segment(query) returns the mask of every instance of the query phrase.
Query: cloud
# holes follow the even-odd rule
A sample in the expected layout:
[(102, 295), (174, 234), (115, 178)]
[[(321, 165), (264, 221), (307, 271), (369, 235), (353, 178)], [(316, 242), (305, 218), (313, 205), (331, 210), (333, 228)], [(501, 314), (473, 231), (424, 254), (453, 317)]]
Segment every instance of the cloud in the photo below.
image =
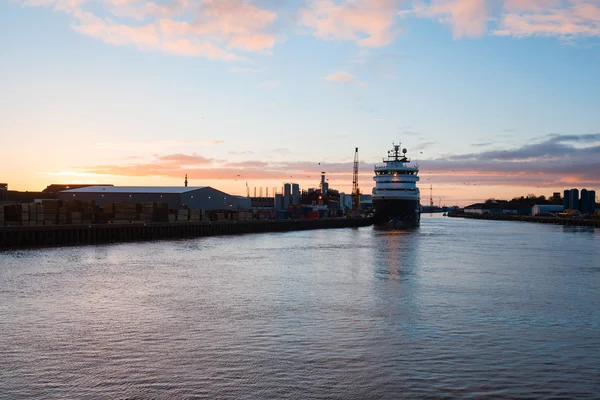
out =
[(225, 164), (226, 167), (239, 168), (245, 168), (250, 167), (255, 168), (259, 168), (268, 166), (268, 162), (258, 161), (243, 161), (239, 162), (234, 162)]
[(487, 147), (495, 144), (497, 142), (485, 142), (481, 143), (476, 143), (472, 144), (472, 146), (477, 147)]
[(299, 23), (311, 29), (315, 37), (326, 40), (343, 40), (352, 41), (362, 47), (382, 47), (391, 44), (399, 32), (396, 26), (396, 10), (400, 0), (350, 0), (346, 1), (322, 0), (311, 0), (306, 7), (299, 9)]
[(427, 141), (426, 142), (422, 142), (413, 147), (414, 150), (417, 151), (423, 150), (430, 147), (434, 146), (436, 143), (437, 142)]
[(534, 36), (553, 36), (566, 38), (600, 36), (600, 2), (596, 0), (499, 0), (494, 2), (485, 0), (418, 0), (411, 12), (422, 18), (430, 18), (451, 26), (454, 38), (469, 37), (478, 37), (487, 34), (491, 24), (496, 25), (491, 30), (491, 34), (498, 36), (513, 36), (517, 37)]
[(125, 142), (98, 142), (92, 147), (99, 149), (135, 152), (154, 152), (164, 150), (165, 148), (182, 147), (188, 148), (191, 146), (213, 146), (221, 144), (225, 142), (218, 140), (159, 140), (155, 141)]
[[(558, 190), (575, 186), (593, 188), (600, 188), (600, 160), (600, 133), (579, 135), (567, 134), (544, 136), (538, 143), (528, 144), (517, 148), (496, 150), (465, 154), (456, 154), (430, 160), (419, 160), (421, 189), (432, 183), (457, 187), (521, 187), (527, 190), (537, 187)], [(135, 162), (100, 165), (75, 169), (73, 173), (109, 176), (150, 177), (180, 177), (187, 173), (189, 179), (255, 180), (272, 180), (280, 182), (291, 179), (298, 181), (317, 181), (321, 171), (326, 171), (332, 187), (349, 191), (352, 178), (352, 161), (342, 162), (291, 161), (238, 160), (234, 162), (210, 158), (197, 154), (171, 153), (155, 156), (152, 162)], [(377, 162), (360, 162), (360, 182), (371, 182), (373, 167)], [(260, 154), (272, 153), (289, 154), (289, 149), (272, 149)]]
[(490, 8), (488, 0), (432, 0), (428, 3), (420, 1), (416, 4), (414, 11), (419, 17), (433, 18), (444, 24), (452, 25), (453, 36), (456, 38), (465, 37), (473, 37), (482, 36), (486, 31), (487, 22), (490, 16)]
[(446, 159), (453, 160), (498, 161), (508, 161), (521, 162), (544, 159), (549, 160), (559, 159), (568, 156), (574, 156), (580, 153), (600, 155), (600, 145), (582, 148), (578, 148), (569, 143), (573, 142), (590, 143), (600, 143), (600, 134), (570, 135), (560, 135), (552, 134), (547, 136), (545, 140), (540, 143), (529, 144), (515, 149), (499, 150), (488, 151), (480, 153), (475, 153), (450, 156)]
[(514, 36), (518, 37), (537, 36), (582, 37), (600, 36), (600, 3), (596, 0), (521, 0), (505, 0), (505, 11), (498, 29), (494, 30), (493, 34), (499, 36)]
[(272, 80), (268, 80), (258, 84), (259, 87), (266, 88), (274, 89), (280, 86), (281, 82), (279, 81)]
[[(576, 135), (547, 135), (538, 143), (528, 144), (514, 149), (493, 150), (466, 154), (450, 155), (434, 160), (424, 160), (420, 162), (421, 170), (443, 178), (445, 183), (459, 183), (467, 185), (479, 184), (494, 185), (556, 187), (570, 187), (574, 185), (600, 186), (600, 176), (597, 172), (600, 168), (600, 133)], [(581, 148), (581, 144), (587, 145)]]
[[(363, 48), (385, 47), (392, 44), (401, 31), (399, 22), (407, 23), (410, 16), (431, 19), (450, 26), (455, 38), (478, 37), (489, 34), (508, 37), (552, 36), (567, 40), (600, 36), (600, 0), (319, 0), (304, 0), (299, 8), (284, 6), (280, 3), (261, 0), (167, 0), (156, 2), (145, 0), (99, 0), (95, 2), (84, 0), (16, 0), (26, 7), (48, 7), (70, 15), (74, 31), (116, 46), (131, 46), (143, 51), (153, 51), (175, 56), (196, 57), (229, 62), (248, 61), (248, 53), (272, 54), (276, 44), (284, 42), (285, 34), (278, 31), (289, 14), (297, 14), (295, 22), (321, 40), (350, 41)], [(396, 77), (391, 67), (384, 66), (380, 73), (391, 78)], [(366, 63), (367, 52), (360, 52), (353, 63)], [(232, 68), (231, 72), (251, 72), (250, 68)]]
[(190, 166), (191, 165), (204, 165), (211, 164), (214, 160), (195, 154), (190, 155), (182, 154), (169, 154), (171, 155), (160, 156), (156, 158), (160, 162), (164, 162), (163, 165), (177, 164), (182, 165)]
[(275, 12), (255, 6), (248, 0), (174, 0), (159, 4), (149, 1), (100, 0), (100, 7), (92, 7), (91, 3), (80, 0), (26, 0), (21, 3), (26, 6), (48, 6), (53, 5), (55, 10), (67, 13), (73, 18), (73, 30), (113, 45), (130, 45), (145, 51), (158, 51), (168, 54), (191, 57), (204, 57), (212, 60), (241, 61), (247, 59), (235, 51), (271, 53), (279, 37), (272, 30), (277, 17)]
[(331, 82), (340, 83), (348, 83), (354, 81), (356, 78), (352, 75), (348, 73), (341, 71), (330, 74), (324, 78), (326, 79), (326, 80)]

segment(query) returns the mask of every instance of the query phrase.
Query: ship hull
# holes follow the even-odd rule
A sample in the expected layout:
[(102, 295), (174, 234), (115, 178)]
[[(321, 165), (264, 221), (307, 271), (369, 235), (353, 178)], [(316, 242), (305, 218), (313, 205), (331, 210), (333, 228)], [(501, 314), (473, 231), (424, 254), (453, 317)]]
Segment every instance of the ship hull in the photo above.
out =
[(420, 223), (420, 203), (418, 199), (374, 199), (373, 200), (374, 211), (374, 221), (375, 225), (393, 228), (405, 228), (418, 227)]

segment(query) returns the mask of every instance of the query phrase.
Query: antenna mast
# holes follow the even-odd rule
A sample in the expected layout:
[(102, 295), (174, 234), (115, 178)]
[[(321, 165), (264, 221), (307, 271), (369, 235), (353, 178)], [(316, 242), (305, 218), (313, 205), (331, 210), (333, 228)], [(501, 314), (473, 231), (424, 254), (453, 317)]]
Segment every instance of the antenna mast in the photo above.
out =
[(358, 152), (358, 146), (355, 149), (354, 162), (353, 171), (353, 175), (352, 204), (352, 211), (354, 212), (358, 210), (360, 202), (360, 193), (358, 185), (358, 167), (359, 163)]

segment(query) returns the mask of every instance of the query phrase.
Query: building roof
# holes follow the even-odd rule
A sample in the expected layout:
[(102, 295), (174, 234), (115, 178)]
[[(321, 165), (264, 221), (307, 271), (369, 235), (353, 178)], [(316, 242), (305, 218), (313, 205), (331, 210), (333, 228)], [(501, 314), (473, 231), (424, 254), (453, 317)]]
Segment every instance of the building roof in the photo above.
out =
[(72, 189), (77, 189), (90, 186), (114, 186), (111, 184), (52, 184), (48, 186), (41, 192), (44, 193), (56, 193), (67, 190)]
[(129, 194), (136, 193), (145, 193), (168, 194), (179, 194), (197, 190), (207, 188), (208, 186), (189, 187), (181, 186), (91, 186), (87, 187), (62, 191), (61, 193), (125, 193)]

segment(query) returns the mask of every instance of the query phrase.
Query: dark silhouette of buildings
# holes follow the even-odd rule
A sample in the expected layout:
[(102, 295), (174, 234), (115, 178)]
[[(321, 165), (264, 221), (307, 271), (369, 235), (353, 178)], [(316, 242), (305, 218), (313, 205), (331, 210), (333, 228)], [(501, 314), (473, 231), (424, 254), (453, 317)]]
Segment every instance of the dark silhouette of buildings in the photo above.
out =
[(8, 184), (4, 183), (0, 183), (0, 202), (5, 201), (7, 201), (8, 189)]
[(592, 214), (595, 212), (596, 204), (595, 200), (596, 198), (596, 192), (593, 190), (582, 189), (580, 194), (579, 190), (574, 188), (574, 189), (564, 191), (564, 206), (565, 210), (579, 210), (583, 214)]

